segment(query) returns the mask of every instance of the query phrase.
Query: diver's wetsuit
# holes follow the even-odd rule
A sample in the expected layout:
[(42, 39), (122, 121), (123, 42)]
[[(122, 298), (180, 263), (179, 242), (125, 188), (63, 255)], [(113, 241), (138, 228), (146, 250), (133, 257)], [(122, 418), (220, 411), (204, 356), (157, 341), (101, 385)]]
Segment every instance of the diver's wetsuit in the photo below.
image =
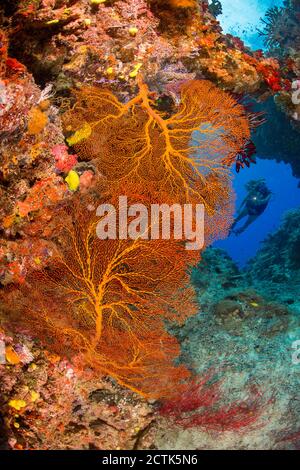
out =
[(248, 211), (248, 215), (254, 216), (258, 216), (260, 215), (264, 212), (267, 207), (269, 202), (269, 198), (264, 200), (261, 200), (255, 196), (254, 196), (246, 202), (246, 206)]
[[(269, 203), (271, 197), (271, 193), (266, 186), (262, 190), (250, 191), (246, 198), (244, 200), (241, 206), (239, 214), (234, 223), (231, 229), (231, 231), (238, 235), (244, 232), (266, 209)], [(248, 216), (248, 218), (245, 223), (243, 227), (235, 231), (233, 230), (240, 220)]]

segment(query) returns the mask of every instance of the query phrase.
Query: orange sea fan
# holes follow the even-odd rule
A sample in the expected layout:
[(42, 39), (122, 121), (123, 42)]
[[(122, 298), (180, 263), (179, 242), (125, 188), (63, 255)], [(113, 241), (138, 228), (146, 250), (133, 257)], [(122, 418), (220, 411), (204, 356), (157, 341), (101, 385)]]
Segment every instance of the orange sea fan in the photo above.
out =
[(197, 1), (195, 0), (169, 0), (169, 2), (172, 7), (181, 8), (185, 8), (196, 7), (197, 5)]
[[(192, 81), (185, 84), (181, 91), (181, 103), (176, 114), (169, 116), (159, 111), (146, 84), (139, 80), (139, 94), (127, 103), (121, 103), (110, 91), (86, 86), (75, 92), (76, 100), (74, 107), (65, 113), (63, 118), (66, 133), (72, 134), (69, 140), (82, 160), (94, 160), (100, 171), (115, 185), (126, 180), (135, 183), (156, 182), (159, 188), (168, 194), (177, 202), (187, 202), (193, 199), (205, 204), (208, 213), (213, 214), (216, 207), (210, 206), (210, 176), (223, 181), (230, 178), (227, 165), (232, 163), (238, 153), (250, 137), (249, 122), (244, 110), (231, 96), (208, 81)], [(229, 196), (224, 183), (218, 197), (223, 199)]]
[(27, 329), (44, 343), (50, 351), (69, 356), (80, 354), (84, 365), (88, 365), (100, 373), (113, 377), (121, 384), (145, 396), (162, 397), (171, 395), (175, 387), (179, 387), (189, 374), (185, 366), (175, 366), (174, 361), (181, 351), (176, 339), (167, 332), (165, 322), (170, 321), (179, 324), (197, 311), (193, 290), (189, 285), (188, 264), (195, 261), (197, 254), (186, 252), (183, 244), (170, 240), (100, 240), (96, 234), (96, 226), (99, 221), (94, 210), (89, 210), (74, 199), (74, 210), (63, 209), (58, 218), (61, 230), (57, 243), (58, 248), (49, 266), (28, 276), (26, 284), (19, 287), (17, 292), (6, 295), (6, 302), (13, 304), (13, 311), (9, 317), (10, 324), (15, 317), (18, 326)]
[(152, 3), (156, 3), (158, 7), (166, 6), (170, 6), (173, 8), (194, 8), (198, 6), (198, 1), (196, 0), (151, 0)]

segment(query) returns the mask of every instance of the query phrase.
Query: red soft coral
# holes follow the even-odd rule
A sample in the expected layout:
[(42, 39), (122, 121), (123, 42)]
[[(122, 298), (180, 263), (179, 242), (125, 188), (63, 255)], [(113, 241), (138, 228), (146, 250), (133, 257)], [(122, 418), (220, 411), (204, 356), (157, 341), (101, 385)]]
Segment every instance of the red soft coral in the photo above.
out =
[(247, 428), (257, 422), (264, 409), (264, 405), (259, 391), (255, 388), (250, 389), (250, 397), (247, 401), (224, 405), (220, 405), (221, 397), (221, 388), (222, 382), (218, 380), (213, 381), (213, 373), (208, 373), (203, 379), (194, 381), (186, 391), (178, 397), (173, 400), (163, 403), (160, 409), (160, 414), (165, 417), (171, 418), (175, 424), (186, 429), (197, 427), (201, 427), (208, 430), (223, 431), (239, 431)]

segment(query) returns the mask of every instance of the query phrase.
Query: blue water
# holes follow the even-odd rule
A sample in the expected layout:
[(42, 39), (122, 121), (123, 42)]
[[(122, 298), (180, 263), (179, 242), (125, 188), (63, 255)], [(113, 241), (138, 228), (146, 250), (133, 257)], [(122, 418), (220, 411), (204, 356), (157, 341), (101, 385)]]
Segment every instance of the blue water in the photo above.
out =
[[(250, 169), (246, 168), (236, 175), (234, 181), (234, 188), (237, 195), (237, 207), (240, 205), (247, 193), (245, 189), (245, 184), (249, 181), (253, 179), (265, 178), (268, 186), (272, 192), (273, 196), (266, 211), (242, 234), (238, 236), (232, 235), (226, 240), (215, 243), (215, 246), (226, 250), (239, 265), (243, 266), (250, 258), (254, 256), (260, 246), (260, 244), (267, 236), (270, 233), (277, 229), (280, 224), (282, 217), (286, 211), (300, 206), (300, 190), (298, 187), (299, 180), (293, 177), (290, 165), (269, 160), (258, 160), (257, 165), (252, 165)], [(243, 224), (246, 219), (244, 219), (240, 222)]]
[[(246, 232), (237, 237), (233, 235), (226, 240), (217, 242), (215, 246), (226, 250), (239, 265), (243, 266), (249, 259), (255, 255), (262, 241), (279, 226), (283, 215), (286, 211), (300, 206), (300, 190), (298, 186), (298, 180), (293, 177), (290, 166), (272, 161), (258, 159), (258, 164), (253, 166), (249, 169), (244, 169), (234, 180), (234, 186), (237, 196), (237, 208), (241, 203), (246, 195), (245, 184), (252, 179), (265, 178), (268, 186), (274, 194), (267, 209), (253, 225), (248, 228)], [(264, 15), (268, 8), (282, 5), (282, 0), (232, 0), (221, 0), (223, 7), (223, 13), (219, 18), (224, 31), (239, 36), (249, 46), (253, 49), (263, 48), (263, 42), (257, 31), (262, 26), (260, 20)]]
[(245, 43), (245, 44), (253, 49), (263, 49), (264, 45), (263, 42), (263, 38), (259, 36), (257, 29), (262, 29), (261, 19), (269, 8), (276, 6), (281, 6), (284, 0), (221, 0), (223, 10), (223, 14), (218, 17), (225, 32), (240, 37)]

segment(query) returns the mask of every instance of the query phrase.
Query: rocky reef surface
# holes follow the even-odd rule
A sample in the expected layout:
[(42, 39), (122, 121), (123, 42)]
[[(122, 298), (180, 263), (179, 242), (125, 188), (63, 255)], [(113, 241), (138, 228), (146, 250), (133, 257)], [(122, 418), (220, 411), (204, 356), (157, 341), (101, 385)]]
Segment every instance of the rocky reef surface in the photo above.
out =
[(221, 397), (221, 402), (227, 404), (246, 400), (251, 386), (256, 386), (264, 405), (260, 416), (253, 426), (240, 431), (211, 429), (209, 420), (204, 421), (203, 427), (190, 427), (187, 422), (182, 426), (175, 427), (170, 433), (161, 428), (157, 446), (164, 448), (191, 449), (299, 449), (300, 442), (299, 423), (299, 406), (298, 393), (300, 382), (300, 365), (293, 362), (293, 344), (300, 339), (300, 302), (299, 225), (300, 210), (295, 210), (287, 214), (282, 223), (281, 227), (264, 242), (261, 249), (244, 270), (240, 270), (226, 253), (221, 250), (211, 248), (206, 251), (200, 264), (193, 272), (192, 279), (197, 289), (201, 312), (195, 317), (190, 319), (182, 329), (176, 332), (181, 340), (184, 355), (202, 376), (209, 370), (217, 371), (223, 377)]
[(98, 378), (87, 369), (83, 370), (56, 355), (51, 354), (29, 338), (22, 335), (10, 335), (0, 329), (0, 340), (5, 346), (0, 355), (0, 450), (21, 450), (32, 449), (36, 450), (63, 449), (94, 450), (154, 448), (155, 420), (153, 405), (135, 394), (119, 386), (110, 379)]
[(300, 282), (300, 210), (297, 209), (287, 212), (279, 229), (270, 235), (264, 242), (256, 257), (250, 261), (246, 271), (251, 283), (255, 288), (259, 292), (271, 299), (289, 306), (299, 311), (300, 307), (300, 294), (299, 290)]

